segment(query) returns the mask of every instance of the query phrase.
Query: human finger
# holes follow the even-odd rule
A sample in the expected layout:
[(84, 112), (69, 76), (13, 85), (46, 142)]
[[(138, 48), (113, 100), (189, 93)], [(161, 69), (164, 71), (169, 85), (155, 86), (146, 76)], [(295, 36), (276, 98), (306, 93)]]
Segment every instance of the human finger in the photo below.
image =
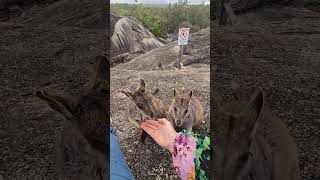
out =
[(159, 126), (159, 122), (154, 120), (146, 120), (143, 122), (154, 125), (155, 126)]
[(158, 120), (159, 124), (165, 125), (169, 125), (167, 124), (171, 125), (171, 124), (166, 118), (162, 118)]
[(161, 124), (165, 124), (168, 120), (164, 118), (162, 118), (157, 121)]
[(155, 130), (154, 129), (150, 127), (145, 124), (141, 124), (141, 128), (146, 132), (153, 138), (155, 135)]
[(158, 129), (158, 126), (155, 125), (147, 122), (143, 122), (144, 125), (149, 127), (150, 128), (154, 129), (154, 130)]

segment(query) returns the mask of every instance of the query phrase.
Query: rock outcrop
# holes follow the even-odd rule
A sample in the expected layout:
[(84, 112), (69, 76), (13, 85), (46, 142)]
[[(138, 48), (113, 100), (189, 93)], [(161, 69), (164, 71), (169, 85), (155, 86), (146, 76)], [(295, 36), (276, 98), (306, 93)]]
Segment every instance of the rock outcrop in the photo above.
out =
[(111, 47), (110, 52), (112, 57), (125, 53), (142, 50), (146, 52), (159, 47), (163, 45), (154, 35), (139, 22), (135, 18), (129, 17), (119, 17), (111, 13), (110, 18), (111, 25), (110, 28), (112, 33), (111, 40)]
[[(169, 43), (158, 48), (154, 49), (139, 56), (127, 63), (121, 65), (123, 68), (135, 70), (154, 70), (161, 62), (162, 68), (166, 69), (173, 66), (179, 60), (180, 48), (178, 45), (177, 40), (173, 42)], [(184, 66), (194, 64), (194, 63), (201, 64), (205, 64), (209, 65), (210, 61), (210, 44), (209, 40), (210, 38), (210, 34), (209, 29), (205, 29), (191, 35), (188, 44), (184, 48), (184, 54), (182, 58), (182, 63)]]

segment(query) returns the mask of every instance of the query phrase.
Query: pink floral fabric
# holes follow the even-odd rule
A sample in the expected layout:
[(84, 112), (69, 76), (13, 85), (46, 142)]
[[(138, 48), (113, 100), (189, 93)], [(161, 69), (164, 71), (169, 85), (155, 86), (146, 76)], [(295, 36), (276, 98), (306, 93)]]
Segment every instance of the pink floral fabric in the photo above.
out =
[(190, 180), (195, 179), (195, 165), (194, 161), (196, 153), (195, 154), (196, 148), (196, 141), (197, 139), (195, 137), (186, 135), (179, 132), (175, 138), (173, 145), (173, 154), (172, 152), (173, 163), (175, 170), (178, 176), (183, 180)]

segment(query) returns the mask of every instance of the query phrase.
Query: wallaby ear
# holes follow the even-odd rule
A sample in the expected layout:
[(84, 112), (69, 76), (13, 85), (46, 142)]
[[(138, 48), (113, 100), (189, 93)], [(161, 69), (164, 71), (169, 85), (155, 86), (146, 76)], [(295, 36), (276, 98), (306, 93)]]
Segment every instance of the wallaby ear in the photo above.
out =
[(121, 92), (131, 99), (133, 99), (133, 97), (132, 93), (131, 93), (127, 91), (121, 91)]
[(97, 92), (97, 91), (101, 94), (99, 95), (105, 96), (109, 93), (109, 89), (110, 81), (109, 79), (110, 75), (110, 71), (109, 61), (107, 57), (103, 56), (97, 56), (95, 59), (93, 66), (93, 70), (92, 81), (93, 83), (90, 90), (89, 91), (94, 90), (92, 91)]
[(254, 93), (250, 98), (249, 105), (249, 107), (254, 109), (256, 112), (257, 116), (254, 118), (256, 122), (258, 120), (262, 110), (264, 103), (264, 94), (262, 89), (261, 88), (257, 88)]
[(232, 93), (235, 99), (237, 100), (241, 99), (242, 94), (241, 92), (240, 85), (237, 81), (233, 79), (231, 82), (231, 85)]
[(193, 94), (193, 90), (190, 90), (188, 93), (189, 97), (191, 98)]
[(143, 79), (141, 79), (140, 82), (140, 86), (138, 91), (145, 92), (145, 83)]
[(54, 95), (49, 93), (45, 91), (37, 91), (36, 94), (37, 98), (38, 97), (47, 103), (51, 108), (65, 116), (67, 119), (71, 119), (72, 117), (72, 112), (74, 112), (72, 104), (73, 103), (71, 98), (70, 97)]
[(92, 89), (89, 90), (89, 92), (94, 92), (94, 93), (98, 92), (99, 95), (105, 97), (108, 95), (109, 91), (109, 85), (107, 81), (103, 80), (99, 80), (95, 82), (92, 88)]
[(94, 82), (95, 82), (99, 80), (105, 80), (109, 81), (110, 69), (110, 64), (108, 58), (104, 56), (98, 55), (100, 56), (96, 56), (93, 66), (93, 74)]

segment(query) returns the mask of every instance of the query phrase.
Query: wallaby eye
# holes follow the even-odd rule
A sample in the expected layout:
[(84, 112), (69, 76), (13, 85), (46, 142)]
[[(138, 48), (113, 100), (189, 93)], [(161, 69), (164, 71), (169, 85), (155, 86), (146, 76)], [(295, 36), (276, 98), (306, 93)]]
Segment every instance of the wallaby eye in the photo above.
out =
[(244, 162), (248, 160), (250, 155), (252, 154), (249, 152), (245, 152), (247, 153), (243, 153), (241, 156), (240, 155), (238, 159), (240, 162)]
[(76, 111), (77, 113), (81, 113), (82, 112), (82, 108), (81, 104), (78, 104), (76, 107)]
[(140, 104), (137, 104), (138, 108), (142, 110), (144, 110), (144, 106)]

